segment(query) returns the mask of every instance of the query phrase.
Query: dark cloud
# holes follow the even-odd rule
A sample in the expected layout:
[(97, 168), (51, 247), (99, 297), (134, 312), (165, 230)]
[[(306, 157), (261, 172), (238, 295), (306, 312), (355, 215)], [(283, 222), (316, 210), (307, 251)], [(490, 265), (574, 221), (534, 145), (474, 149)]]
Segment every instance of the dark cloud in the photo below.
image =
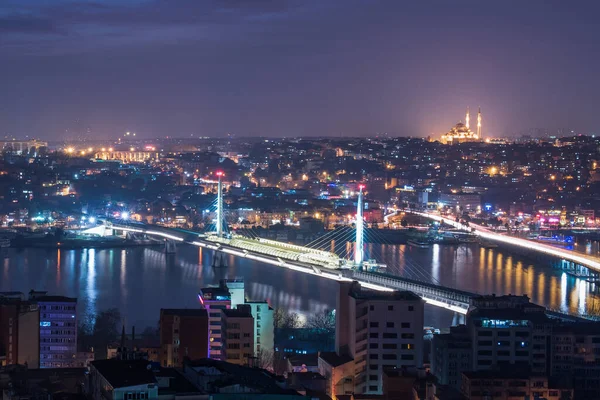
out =
[(0, 17), (0, 34), (8, 34), (12, 33), (23, 34), (57, 34), (61, 33), (52, 20), (41, 18), (32, 18), (17, 16), (10, 17)]
[[(22, 54), (61, 54), (87, 52), (99, 48), (157, 42), (187, 42), (194, 41), (227, 40), (235, 37), (245, 40), (244, 32), (254, 29), (263, 30), (262, 25), (291, 17), (294, 12), (301, 12), (307, 8), (307, 2), (256, 0), (231, 0), (227, 1), (213, 0), (179, 0), (175, 3), (168, 0), (110, 1), (83, 1), (57, 0), (52, 2), (12, 3), (7, 6), (0, 5), (0, 16), (6, 21), (2, 43)], [(69, 37), (57, 37), (49, 41), (47, 37), (39, 37), (45, 42), (42, 49), (29, 37), (24, 37), (18, 33), (36, 34), (59, 33)]]
[(512, 134), (536, 127), (567, 128), (594, 132), (600, 125), (594, 106), (600, 88), (595, 66), (599, 64), (600, 29), (595, 20), (600, 2), (523, 1), (427, 0), (419, 2), (371, 0), (4, 0), (0, 1), (0, 42), (3, 60), (0, 71), (4, 79), (0, 99), (0, 131), (49, 137), (61, 134), (78, 119), (103, 136), (124, 130), (137, 130), (141, 135), (237, 133), (279, 135), (328, 134), (367, 134), (384, 131), (423, 136), (443, 131), (462, 117), (465, 106), (483, 107), (486, 130), (500, 134)]

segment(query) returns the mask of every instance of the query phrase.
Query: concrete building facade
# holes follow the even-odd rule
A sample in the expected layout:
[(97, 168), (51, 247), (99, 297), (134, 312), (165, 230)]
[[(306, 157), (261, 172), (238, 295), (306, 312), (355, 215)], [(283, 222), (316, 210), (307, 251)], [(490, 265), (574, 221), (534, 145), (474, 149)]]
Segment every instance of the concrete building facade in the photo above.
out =
[(50, 296), (43, 292), (39, 292), (31, 291), (29, 295), (30, 300), (37, 302), (39, 309), (39, 327), (40, 347), (39, 345), (40, 368), (69, 368), (77, 366), (77, 298), (73, 298), (62, 296)]
[(160, 342), (161, 346), (159, 358), (161, 366), (166, 367), (181, 367), (185, 358), (196, 359), (204, 358), (208, 357), (209, 351), (209, 319), (207, 310), (201, 309), (161, 309), (160, 314)]
[(26, 365), (30, 368), (38, 368), (40, 363), (39, 357), (40, 331), (39, 309), (36, 303), (23, 300), (22, 294), (16, 297), (7, 297), (0, 295), (0, 358), (4, 358), (3, 363), (8, 365), (13, 364), (17, 364)]
[(404, 366), (414, 366), (418, 367), (422, 366), (424, 307), (424, 301), (414, 293), (405, 291), (381, 292), (362, 289), (358, 282), (340, 282), (336, 311), (336, 354), (340, 356), (348, 356), (354, 360), (354, 393), (382, 394), (382, 371), (387, 368), (398, 368)]
[(222, 282), (219, 287), (210, 287), (201, 289), (198, 295), (203, 308), (207, 311), (209, 320), (209, 338), (210, 344), (208, 357), (219, 360), (222, 359), (223, 352), (222, 349), (222, 310), (231, 309), (231, 295), (227, 287)]
[(254, 346), (255, 340), (254, 336), (255, 330), (254, 319), (248, 305), (240, 305), (235, 309), (226, 309), (222, 310), (222, 348), (221, 359), (230, 363), (241, 365), (249, 365), (254, 356)]
[(266, 354), (274, 352), (274, 311), (266, 301), (249, 301), (245, 303), (249, 307), (254, 321), (254, 339), (255, 337), (253, 353), (257, 356), (262, 353)]

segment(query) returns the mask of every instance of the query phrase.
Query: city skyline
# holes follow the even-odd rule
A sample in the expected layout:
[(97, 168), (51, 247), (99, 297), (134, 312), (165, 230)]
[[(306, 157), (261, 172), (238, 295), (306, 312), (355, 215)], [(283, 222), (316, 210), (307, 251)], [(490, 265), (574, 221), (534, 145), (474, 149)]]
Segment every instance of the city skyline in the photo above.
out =
[(511, 136), (544, 126), (550, 132), (566, 128), (585, 135), (598, 133), (599, 120), (594, 111), (594, 98), (600, 87), (593, 70), (600, 58), (595, 50), (599, 29), (592, 18), (600, 6), (592, 1), (579, 1), (575, 5), (558, 2), (518, 2), (430, 1), (417, 4), (399, 2), (331, 1), (183, 2), (174, 7), (163, 0), (26, 2), (10, 0), (0, 5), (0, 40), (5, 61), (0, 68), (5, 83), (0, 98), (0, 134), (17, 137), (34, 136), (49, 140), (64, 139), (71, 133), (91, 128), (91, 136), (100, 139), (114, 138), (126, 131), (137, 132), (139, 138), (216, 136), (231, 132), (239, 136), (293, 137), (298, 136), (371, 136), (385, 133), (402, 136), (439, 136), (464, 117), (465, 106), (485, 109), (485, 135)]

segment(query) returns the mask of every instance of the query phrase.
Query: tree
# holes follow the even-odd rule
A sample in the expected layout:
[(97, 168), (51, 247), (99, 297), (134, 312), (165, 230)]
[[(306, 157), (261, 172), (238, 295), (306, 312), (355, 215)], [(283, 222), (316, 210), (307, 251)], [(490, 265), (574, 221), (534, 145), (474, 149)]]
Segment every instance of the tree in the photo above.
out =
[(154, 327), (148, 326), (142, 331), (141, 336), (141, 337), (146, 338), (155, 338), (160, 336), (159, 328), (158, 327)]
[(274, 310), (274, 324), (276, 328), (301, 328), (303, 325), (298, 314), (295, 312), (288, 312), (285, 310), (279, 308)]
[(400, 223), (402, 227), (407, 227), (408, 225), (408, 221), (406, 219), (402, 219)]
[(270, 350), (259, 350), (256, 356), (256, 363), (255, 367), (265, 369), (270, 371), (274, 371), (274, 365), (275, 355), (274, 351)]
[(335, 312), (328, 310), (324, 310), (321, 312), (313, 314), (308, 317), (306, 327), (314, 329), (321, 331), (331, 332), (335, 331)]
[(93, 347), (97, 359), (102, 359), (106, 357), (107, 346), (112, 343), (118, 340), (120, 331), (119, 329), (121, 322), (121, 315), (119, 309), (113, 308), (107, 310), (101, 311), (94, 318), (90, 315), (78, 324), (78, 344), (81, 350), (87, 351)]
[(117, 339), (119, 334), (119, 327), (121, 320), (121, 316), (120, 311), (116, 308), (112, 308), (101, 312), (97, 315), (94, 325), (93, 334), (96, 338), (105, 339), (108, 341)]

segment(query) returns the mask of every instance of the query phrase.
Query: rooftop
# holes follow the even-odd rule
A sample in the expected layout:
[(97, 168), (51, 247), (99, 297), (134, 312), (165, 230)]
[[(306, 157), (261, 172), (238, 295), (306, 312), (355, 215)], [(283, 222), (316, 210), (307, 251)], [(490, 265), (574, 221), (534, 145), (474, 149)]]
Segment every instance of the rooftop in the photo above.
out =
[(114, 388), (118, 388), (146, 384), (155, 384), (157, 381), (152, 370), (150, 361), (144, 360), (128, 360), (109, 359), (93, 361), (91, 364), (110, 384)]
[(553, 332), (558, 334), (563, 333), (568, 333), (584, 335), (600, 335), (600, 322), (594, 321), (586, 321), (588, 322), (566, 323), (562, 324), (558, 324), (553, 327)]
[(225, 316), (229, 318), (252, 318), (252, 314), (247, 311), (238, 309), (223, 309), (222, 311)]
[(231, 299), (231, 294), (227, 288), (219, 287), (207, 287), (201, 289), (199, 293), (199, 297), (204, 300), (215, 301), (225, 301)]
[(422, 299), (419, 296), (412, 292), (408, 291), (394, 291), (388, 292), (371, 290), (362, 288), (358, 282), (353, 282), (350, 287), (349, 291), (349, 295), (356, 299), (367, 300), (387, 300), (385, 301), (394, 300), (415, 301), (419, 301)]
[(546, 376), (542, 374), (532, 374), (529, 369), (521, 369), (513, 366), (510, 368), (505, 368), (493, 370), (467, 371), (462, 373), (468, 378), (471, 379), (522, 379), (524, 380), (534, 376), (539, 378), (543, 378)]
[[(210, 382), (210, 386), (217, 388), (221, 388), (233, 385), (241, 385), (252, 388), (261, 393), (266, 394), (278, 394), (297, 395), (296, 391), (282, 388), (279, 377), (263, 369), (247, 367), (218, 360), (210, 359), (205, 359), (186, 361), (184, 367), (184, 374), (190, 368), (200, 375), (209, 378), (202, 381), (206, 382)], [(215, 370), (219, 373), (215, 374)]]
[(161, 309), (161, 315), (171, 315), (184, 316), (207, 317), (207, 311), (204, 309)]
[(318, 354), (295, 354), (288, 356), (288, 361), (291, 365), (296, 367), (300, 367), (304, 365), (309, 366), (318, 366)]
[(46, 302), (69, 303), (77, 303), (77, 298), (72, 298), (64, 296), (50, 295), (46, 295), (44, 296), (36, 297), (32, 300), (41, 303)]
[(334, 352), (322, 352), (319, 354), (319, 358), (320, 358), (333, 367), (336, 367), (347, 363), (353, 361), (353, 358), (347, 355), (341, 356)]
[(159, 396), (162, 395), (176, 393), (174, 394), (193, 393), (197, 393), (201, 391), (198, 388), (186, 379), (179, 371), (174, 368), (160, 368), (160, 370), (154, 372), (157, 379), (162, 380), (161, 378), (168, 381), (168, 388), (159, 383)]

